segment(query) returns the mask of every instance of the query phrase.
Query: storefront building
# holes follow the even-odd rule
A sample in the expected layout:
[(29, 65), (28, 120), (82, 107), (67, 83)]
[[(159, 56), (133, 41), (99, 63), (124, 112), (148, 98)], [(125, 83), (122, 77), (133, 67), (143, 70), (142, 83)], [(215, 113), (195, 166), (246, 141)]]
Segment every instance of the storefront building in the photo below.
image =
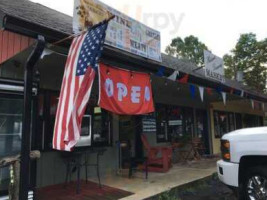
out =
[[(169, 145), (173, 142), (181, 141), (186, 142), (195, 137), (201, 138), (206, 146), (206, 154), (220, 154), (220, 138), (226, 133), (241, 128), (247, 127), (264, 126), (265, 108), (264, 104), (267, 100), (267, 96), (251, 91), (240, 83), (229, 80), (223, 83), (207, 78), (203, 70), (186, 61), (162, 54), (162, 63), (157, 62), (116, 49), (109, 46), (105, 46), (101, 62), (109, 65), (131, 70), (151, 73), (154, 101), (156, 112), (145, 116), (119, 116), (101, 109), (97, 104), (98, 98), (98, 80), (95, 80), (92, 93), (82, 125), (82, 136), (88, 139), (91, 147), (105, 147), (107, 150), (101, 158), (101, 173), (103, 177), (110, 173), (115, 173), (120, 166), (118, 147), (118, 141), (130, 141), (133, 154), (140, 157), (145, 154), (139, 133), (145, 133), (151, 146), (160, 145)], [(56, 11), (35, 3), (24, 0), (16, 0), (12, 1), (4, 0), (0, 7), (1, 28), (0, 35), (0, 125), (0, 158), (20, 153), (23, 103), (23, 85), (24, 65), (33, 48), (34, 40), (38, 35), (43, 35), (47, 43), (52, 43), (72, 34), (72, 18)], [(36, 163), (32, 163), (31, 172), (31, 183), (33, 187), (42, 187), (64, 182), (66, 168), (62, 159), (60, 152), (52, 150), (52, 141), (56, 110), (67, 53), (70, 45), (70, 40), (57, 46), (45, 49), (46, 54), (38, 62), (37, 67), (39, 74), (34, 80), (33, 100), (32, 105), (33, 111), (32, 115), (33, 121), (31, 135), (32, 139), (31, 148), (41, 150), (41, 157)], [(9, 177), (8, 168), (0, 169), (0, 195), (7, 192)], [(210, 92), (205, 92), (203, 102), (198, 91), (198, 86), (209, 88)], [(179, 74), (176, 81), (165, 78), (172, 74), (174, 70), (178, 70)], [(225, 105), (217, 87), (227, 93), (227, 100)], [(164, 75), (156, 75), (163, 65), (165, 68)], [(188, 80), (178, 82), (188, 75)], [(96, 176), (93, 169), (89, 176)], [(240, 95), (240, 91), (244, 91), (247, 95)], [(192, 97), (192, 84), (195, 89)]]

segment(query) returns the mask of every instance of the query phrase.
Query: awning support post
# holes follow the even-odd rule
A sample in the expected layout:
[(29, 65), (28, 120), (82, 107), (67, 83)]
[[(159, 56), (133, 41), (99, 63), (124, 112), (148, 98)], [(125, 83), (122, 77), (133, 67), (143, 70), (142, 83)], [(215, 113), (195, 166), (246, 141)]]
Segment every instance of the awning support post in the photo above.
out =
[(31, 140), (31, 117), (32, 105), (31, 107), (32, 101), (32, 94), (33, 74), (34, 68), (41, 56), (45, 46), (45, 40), (43, 36), (38, 36), (37, 44), (31, 54), (28, 58), (25, 66), (24, 77), (24, 98), (23, 119), (22, 130), (21, 153), (21, 161), (20, 174), (19, 199), (22, 200), (26, 200), (28, 199), (28, 195), (30, 175), (30, 162)]

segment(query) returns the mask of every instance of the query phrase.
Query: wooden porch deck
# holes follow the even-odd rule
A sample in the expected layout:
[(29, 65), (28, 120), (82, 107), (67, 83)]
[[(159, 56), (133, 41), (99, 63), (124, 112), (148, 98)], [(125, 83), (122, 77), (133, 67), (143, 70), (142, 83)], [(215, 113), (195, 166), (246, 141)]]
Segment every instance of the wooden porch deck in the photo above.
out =
[(81, 181), (81, 189), (80, 194), (76, 194), (76, 182), (73, 182), (69, 183), (64, 189), (64, 185), (62, 184), (50, 186), (38, 189), (36, 193), (36, 199), (39, 200), (115, 200), (123, 198), (133, 194), (133, 193), (107, 186), (102, 185), (102, 188), (99, 188), (98, 184), (90, 181), (86, 184), (86, 182), (85, 181)]

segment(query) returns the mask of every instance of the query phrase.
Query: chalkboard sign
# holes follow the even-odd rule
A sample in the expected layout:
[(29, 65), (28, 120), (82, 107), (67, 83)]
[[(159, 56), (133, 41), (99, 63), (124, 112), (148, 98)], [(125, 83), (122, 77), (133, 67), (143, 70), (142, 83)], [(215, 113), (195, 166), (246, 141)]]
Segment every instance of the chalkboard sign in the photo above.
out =
[(142, 118), (142, 132), (145, 133), (156, 133), (156, 121), (155, 114), (147, 114), (149, 115), (144, 115)]

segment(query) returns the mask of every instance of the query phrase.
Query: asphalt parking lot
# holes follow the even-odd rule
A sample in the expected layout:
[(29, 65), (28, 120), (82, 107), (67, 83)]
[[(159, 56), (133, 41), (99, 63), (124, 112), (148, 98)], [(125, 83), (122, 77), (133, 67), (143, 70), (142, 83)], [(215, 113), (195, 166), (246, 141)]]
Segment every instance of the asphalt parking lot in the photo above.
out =
[(199, 182), (187, 185), (187, 186), (174, 191), (174, 190), (163, 193), (156, 198), (152, 198), (154, 199), (161, 200), (237, 200), (237, 199), (234, 194), (233, 191), (219, 181), (217, 176), (215, 173), (213, 176), (207, 179), (199, 181)]
[(213, 178), (193, 187), (190, 187), (180, 192), (179, 197), (176, 199), (183, 200), (237, 200), (232, 191), (218, 180), (217, 176), (214, 176)]

